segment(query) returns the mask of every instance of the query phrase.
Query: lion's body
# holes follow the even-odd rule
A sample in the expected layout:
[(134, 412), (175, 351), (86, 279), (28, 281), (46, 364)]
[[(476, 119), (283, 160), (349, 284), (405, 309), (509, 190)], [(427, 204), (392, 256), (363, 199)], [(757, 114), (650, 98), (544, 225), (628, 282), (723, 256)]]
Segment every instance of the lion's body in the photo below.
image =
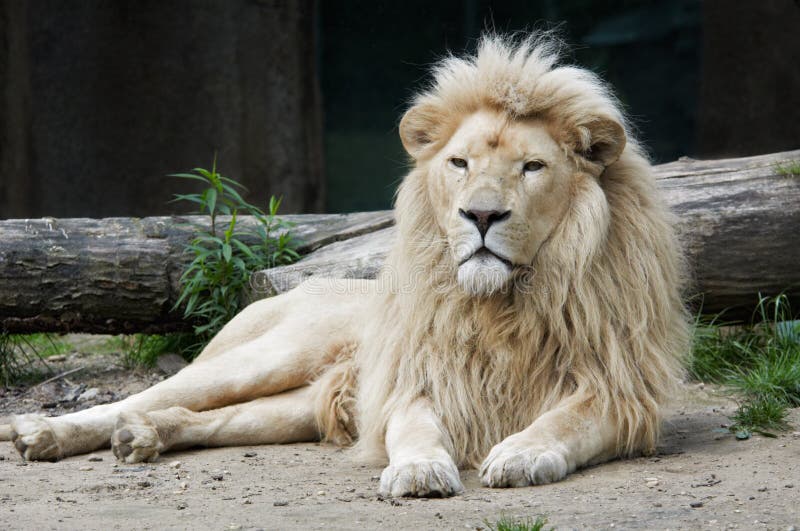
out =
[[(128, 461), (152, 458), (168, 448), (190, 445), (285, 442), (323, 437), (345, 445), (357, 440), (359, 455), (390, 459), (380, 489), (392, 495), (451, 494), (461, 489), (456, 466), (482, 466), (481, 477), (490, 486), (515, 486), (556, 480), (578, 467), (621, 455), (654, 450), (659, 428), (659, 408), (681, 375), (681, 359), (687, 348), (687, 325), (680, 297), (683, 279), (681, 254), (667, 212), (657, 194), (649, 163), (627, 133), (617, 105), (599, 80), (581, 69), (557, 66), (549, 44), (530, 40), (516, 46), (495, 38), (484, 41), (475, 59), (447, 59), (435, 71), (435, 83), (418, 98), (401, 125), (401, 137), (416, 163), (399, 190), (396, 207), (398, 239), (376, 281), (310, 281), (287, 294), (252, 305), (230, 323), (191, 366), (164, 383), (114, 406), (55, 419), (20, 417), (14, 427), (18, 449), (28, 458), (46, 458), (93, 450), (111, 435), (116, 455)], [(86, 437), (68, 442), (59, 434), (85, 426)]]

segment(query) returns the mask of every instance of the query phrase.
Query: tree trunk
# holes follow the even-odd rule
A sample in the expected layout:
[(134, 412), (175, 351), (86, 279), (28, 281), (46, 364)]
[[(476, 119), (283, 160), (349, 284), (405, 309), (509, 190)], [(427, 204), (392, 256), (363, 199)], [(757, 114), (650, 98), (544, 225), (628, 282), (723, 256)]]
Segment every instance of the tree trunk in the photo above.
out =
[(126, 1), (0, 0), (0, 217), (147, 216), (186, 212), (184, 205), (167, 205), (173, 193), (187, 192), (187, 182), (163, 174), (210, 166), (216, 153), (220, 172), (244, 184), (246, 200), (263, 208), (270, 195), (283, 196), (283, 212), (323, 212), (325, 203), (321, 100), (317, 67), (316, 0), (270, 1), (238, 0)]
[[(170, 311), (178, 295), (178, 277), (189, 258), (181, 252), (195, 230), (186, 222), (201, 223), (204, 218), (158, 218), (58, 219), (16, 220), (0, 221), (0, 321), (9, 332), (49, 331), (150, 332), (187, 329), (178, 312)], [(760, 294), (773, 295), (784, 291), (796, 308), (800, 308), (800, 249), (795, 232), (800, 225), (800, 175), (784, 175), (778, 165), (800, 160), (800, 150), (756, 157), (711, 161), (683, 160), (655, 167), (665, 198), (678, 217), (678, 227), (687, 249), (694, 282), (689, 297), (697, 306), (702, 298), (703, 311), (710, 313), (727, 309), (726, 319), (749, 318)], [(300, 250), (307, 255), (296, 264), (256, 273), (252, 282), (254, 298), (286, 291), (313, 274), (346, 278), (373, 278), (395, 238), (391, 211), (343, 215), (285, 216), (296, 224), (293, 232), (303, 243)]]

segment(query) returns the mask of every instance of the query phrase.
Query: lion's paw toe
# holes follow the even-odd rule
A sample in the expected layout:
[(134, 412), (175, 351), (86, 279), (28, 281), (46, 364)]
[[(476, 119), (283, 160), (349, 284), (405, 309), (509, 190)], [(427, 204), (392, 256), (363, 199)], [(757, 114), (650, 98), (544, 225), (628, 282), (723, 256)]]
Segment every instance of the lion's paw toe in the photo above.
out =
[(545, 447), (529, 446), (519, 446), (518, 444), (503, 442), (494, 447), (482, 465), (480, 471), (480, 475), (482, 484), (489, 487), (520, 487), (550, 483), (563, 479), (569, 473), (569, 467), (564, 455), (559, 451)]
[(29, 414), (16, 416), (11, 422), (11, 439), (15, 447), (25, 460), (57, 460), (62, 457), (62, 452), (54, 431), (46, 419), (42, 415)]
[(117, 459), (126, 463), (150, 462), (157, 459), (163, 447), (155, 426), (145, 414), (139, 413), (121, 413), (118, 419), (111, 440), (112, 450)]
[(463, 488), (457, 467), (452, 460), (433, 460), (428, 459), (396, 465), (390, 465), (382, 472), (379, 491), (382, 496), (403, 497), (448, 497), (462, 492)]

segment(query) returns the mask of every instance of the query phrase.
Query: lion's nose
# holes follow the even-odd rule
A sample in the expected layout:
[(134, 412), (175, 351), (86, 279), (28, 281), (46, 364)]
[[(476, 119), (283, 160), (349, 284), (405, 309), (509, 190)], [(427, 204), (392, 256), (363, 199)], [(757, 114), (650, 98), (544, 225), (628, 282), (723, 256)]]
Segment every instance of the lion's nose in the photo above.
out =
[(490, 227), (493, 223), (507, 219), (510, 215), (511, 211), (507, 210), (503, 212), (496, 210), (467, 210), (459, 209), (460, 216), (473, 222), (478, 229), (482, 238), (484, 238)]

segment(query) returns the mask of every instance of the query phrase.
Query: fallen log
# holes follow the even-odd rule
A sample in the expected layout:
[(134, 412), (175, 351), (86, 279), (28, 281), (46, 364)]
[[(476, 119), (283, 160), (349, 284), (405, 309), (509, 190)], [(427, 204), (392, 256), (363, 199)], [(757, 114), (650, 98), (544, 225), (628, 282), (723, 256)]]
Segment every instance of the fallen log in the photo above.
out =
[[(0, 328), (10, 332), (57, 331), (118, 333), (175, 331), (188, 329), (179, 312), (171, 311), (178, 294), (178, 279), (189, 258), (182, 249), (205, 219), (198, 217), (158, 217), (143, 218), (0, 220)], [(799, 150), (755, 157), (710, 161), (682, 160), (656, 167), (660, 187), (679, 219), (679, 229), (688, 251), (695, 282), (691, 294), (702, 294), (704, 311), (714, 313), (728, 308), (728, 318), (748, 318), (759, 294), (787, 293), (796, 308), (800, 308), (800, 248), (796, 232), (800, 224), (800, 176), (781, 173), (778, 165), (800, 160)], [(372, 278), (377, 273), (394, 237), (391, 211), (340, 215), (305, 215), (284, 217), (295, 224), (292, 232), (302, 243), (299, 250), (306, 256), (296, 264), (256, 273), (253, 279), (253, 297), (287, 291), (309, 276), (320, 275), (347, 278)]]
[[(707, 313), (725, 312), (723, 319), (749, 320), (761, 294), (766, 296), (786, 293), (795, 310), (800, 310), (800, 177), (787, 169), (800, 159), (800, 150), (753, 157), (703, 161), (686, 158), (655, 167), (659, 187), (678, 219), (678, 228), (687, 251), (693, 282), (687, 295), (693, 307)], [(373, 278), (390, 247), (394, 232), (391, 228), (332, 244), (291, 265), (259, 272), (256, 287), (263, 294), (280, 293), (290, 289), (311, 276), (354, 278)]]
[[(171, 311), (179, 292), (178, 282), (184, 266), (192, 259), (182, 251), (198, 229), (208, 230), (207, 216), (85, 219), (56, 219), (52, 218), (0, 221), (0, 331), (16, 332), (84, 332), (107, 333), (162, 332), (185, 330), (190, 328), (179, 312)], [(290, 230), (299, 245), (298, 251), (305, 254), (332, 243), (392, 225), (391, 211), (381, 211), (342, 215), (289, 215), (282, 218), (294, 225)], [(245, 216), (240, 218), (238, 226), (243, 230), (253, 226), (256, 221)], [(217, 225), (225, 227), (228, 221), (224, 216)]]

